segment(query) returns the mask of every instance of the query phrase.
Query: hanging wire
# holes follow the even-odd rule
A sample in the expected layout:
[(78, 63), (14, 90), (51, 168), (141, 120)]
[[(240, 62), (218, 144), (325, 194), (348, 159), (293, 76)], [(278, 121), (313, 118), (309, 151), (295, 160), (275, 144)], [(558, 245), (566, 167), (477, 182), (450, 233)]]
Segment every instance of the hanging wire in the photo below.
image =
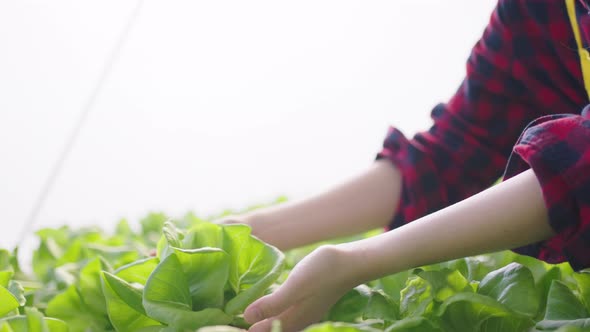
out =
[(138, 0), (137, 4), (130, 15), (113, 48), (106, 60), (91, 92), (82, 107), (78, 118), (72, 130), (66, 140), (42, 187), (24, 224), (17, 242), (17, 247), (21, 246), (36, 222), (40, 213), (60, 174), (66, 161), (71, 153), (88, 117), (104, 87), (105, 83), (110, 75), (114, 66), (121, 54), (121, 50), (126, 43), (129, 35), (139, 16), (144, 0)]

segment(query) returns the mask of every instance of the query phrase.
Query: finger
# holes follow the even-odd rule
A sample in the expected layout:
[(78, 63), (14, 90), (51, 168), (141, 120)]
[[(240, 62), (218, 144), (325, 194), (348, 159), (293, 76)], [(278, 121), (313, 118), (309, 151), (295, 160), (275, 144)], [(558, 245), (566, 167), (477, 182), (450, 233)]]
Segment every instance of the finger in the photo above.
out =
[(263, 297), (259, 299), (247, 307), (244, 313), (244, 318), (248, 323), (252, 324), (260, 321), (266, 318), (269, 318), (277, 315), (286, 310), (291, 304), (288, 300), (275, 293), (268, 295)]
[(302, 330), (309, 325), (319, 322), (324, 316), (334, 301), (328, 301), (324, 299), (319, 300), (311, 298), (296, 304), (278, 316), (276, 319), (280, 320), (282, 332), (298, 331)]
[(276, 319), (265, 319), (261, 321), (260, 321), (253, 325), (248, 329), (248, 332), (268, 332), (272, 330), (272, 326), (273, 322)]
[(247, 307), (244, 313), (244, 318), (248, 323), (252, 324), (271, 317), (276, 316), (286, 310), (291, 305), (295, 299), (290, 296), (290, 292), (284, 284), (276, 291), (259, 299)]
[(310, 303), (310, 301), (303, 301), (303, 302), (296, 304), (277, 316), (261, 320), (250, 327), (248, 331), (251, 332), (267, 332), (272, 331), (273, 323), (275, 321), (280, 321), (280, 331), (285, 332), (298, 331), (302, 330), (309, 325), (317, 322), (321, 320), (327, 310), (333, 301), (321, 301), (321, 303)]

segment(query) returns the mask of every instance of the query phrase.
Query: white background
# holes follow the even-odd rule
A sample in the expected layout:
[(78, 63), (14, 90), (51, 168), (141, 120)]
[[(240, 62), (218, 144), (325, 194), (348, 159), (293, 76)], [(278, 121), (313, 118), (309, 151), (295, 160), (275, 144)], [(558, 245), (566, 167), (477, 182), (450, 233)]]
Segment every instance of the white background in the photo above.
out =
[[(177, 217), (192, 209), (201, 215), (267, 201), (282, 194), (295, 199), (319, 191), (362, 169), (372, 161), (390, 124), (399, 127), (408, 135), (430, 126), (429, 112), (436, 103), (446, 101), (459, 86), (469, 51), (483, 31), (496, 1), (489, 0), (357, 1), (340, 0), (256, 1), (146, 0), (137, 22), (75, 146), (42, 211), (34, 228), (68, 223), (75, 225), (97, 224), (109, 228), (122, 216), (133, 222), (149, 211), (163, 211)], [(85, 1), (0, 0), (0, 247), (12, 247), (34, 201), (136, 2), (117, 0)]]

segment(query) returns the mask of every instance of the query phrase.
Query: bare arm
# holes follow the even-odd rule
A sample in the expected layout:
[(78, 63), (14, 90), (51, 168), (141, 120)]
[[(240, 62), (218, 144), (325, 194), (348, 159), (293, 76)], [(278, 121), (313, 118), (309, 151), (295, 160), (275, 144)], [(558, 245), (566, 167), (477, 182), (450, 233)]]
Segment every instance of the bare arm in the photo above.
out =
[(529, 170), (509, 180), (456, 204), (392, 231), (373, 238), (350, 244), (351, 253), (368, 265), (360, 279), (369, 280), (417, 266), (468, 256), (513, 248), (544, 240), (554, 235), (549, 223), (540, 185), (533, 172)]
[(250, 331), (268, 331), (272, 319), (280, 319), (286, 331), (297, 330), (317, 320), (349, 289), (361, 283), (414, 267), (461, 257), (517, 247), (549, 238), (553, 233), (547, 218), (547, 213), (540, 186), (533, 172), (529, 170), (509, 180), (456, 204), (391, 231), (372, 238), (339, 245), (321, 247), (299, 263), (282, 286), (272, 294), (258, 300), (248, 307), (245, 313), (246, 320), (255, 324)]
[(398, 202), (401, 189), (401, 176), (398, 170), (389, 161), (383, 160), (374, 163), (369, 169), (346, 182), (334, 188), (307, 199), (281, 205), (268, 209), (257, 211), (243, 217), (243, 221), (251, 226), (255, 235), (265, 241), (285, 250), (312, 243), (333, 238), (355, 234), (377, 228), (386, 226), (393, 216)]

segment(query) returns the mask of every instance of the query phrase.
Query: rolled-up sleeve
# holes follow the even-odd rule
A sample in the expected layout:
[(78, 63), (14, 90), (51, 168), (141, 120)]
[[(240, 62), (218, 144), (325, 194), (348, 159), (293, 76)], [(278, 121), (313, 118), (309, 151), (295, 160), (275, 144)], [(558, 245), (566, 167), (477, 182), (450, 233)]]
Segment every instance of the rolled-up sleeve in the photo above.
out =
[[(590, 240), (589, 231), (578, 232), (585, 227), (580, 210), (582, 195), (590, 190), (582, 184), (589, 176), (585, 155), (590, 139), (586, 133), (588, 126), (586, 118), (576, 115), (588, 102), (581, 76), (577, 54), (568, 49), (566, 45), (575, 44), (563, 2), (500, 0), (482, 37), (474, 47), (467, 63), (467, 75), (457, 92), (447, 103), (438, 105), (432, 110), (433, 126), (427, 131), (418, 133), (410, 140), (397, 129), (391, 126), (377, 158), (390, 160), (400, 170), (403, 179), (401, 199), (388, 229), (393, 229), (473, 195), (489, 187), (501, 177), (510, 158), (508, 170), (505, 175), (509, 177), (531, 166), (542, 181), (547, 205), (551, 215), (551, 225), (558, 234), (554, 239), (517, 250), (551, 262), (570, 261), (574, 267), (589, 266), (588, 255), (576, 254), (590, 251), (583, 239)], [(551, 114), (563, 114), (552, 120), (559, 122), (560, 129), (545, 131), (552, 126), (551, 121), (537, 123), (532, 120), (546, 121)], [(536, 123), (521, 135), (530, 122)], [(565, 134), (569, 127), (572, 134)]]
[(536, 120), (529, 125), (518, 141), (509, 160), (504, 179), (507, 179), (532, 167), (541, 186), (548, 213), (550, 224), (556, 235), (545, 241), (515, 249), (516, 252), (537, 257), (551, 263), (569, 261), (573, 268), (577, 270), (590, 266), (590, 116), (588, 106), (581, 115), (551, 115)]
[(396, 128), (390, 128), (378, 157), (389, 159), (400, 169), (403, 177), (402, 198), (390, 228), (397, 227), (470, 196), (488, 187), (501, 177), (512, 147), (527, 123), (544, 114), (544, 110), (535, 105), (536, 100), (530, 92), (531, 84), (514, 73), (515, 62), (520, 54), (513, 41), (527, 34), (526, 28), (518, 29), (515, 23), (520, 19), (513, 1), (500, 1), (482, 37), (473, 49), (467, 63), (467, 75), (460, 87), (448, 103), (436, 105), (431, 114), (435, 124), (428, 130), (415, 135), (412, 139), (408, 139)]

